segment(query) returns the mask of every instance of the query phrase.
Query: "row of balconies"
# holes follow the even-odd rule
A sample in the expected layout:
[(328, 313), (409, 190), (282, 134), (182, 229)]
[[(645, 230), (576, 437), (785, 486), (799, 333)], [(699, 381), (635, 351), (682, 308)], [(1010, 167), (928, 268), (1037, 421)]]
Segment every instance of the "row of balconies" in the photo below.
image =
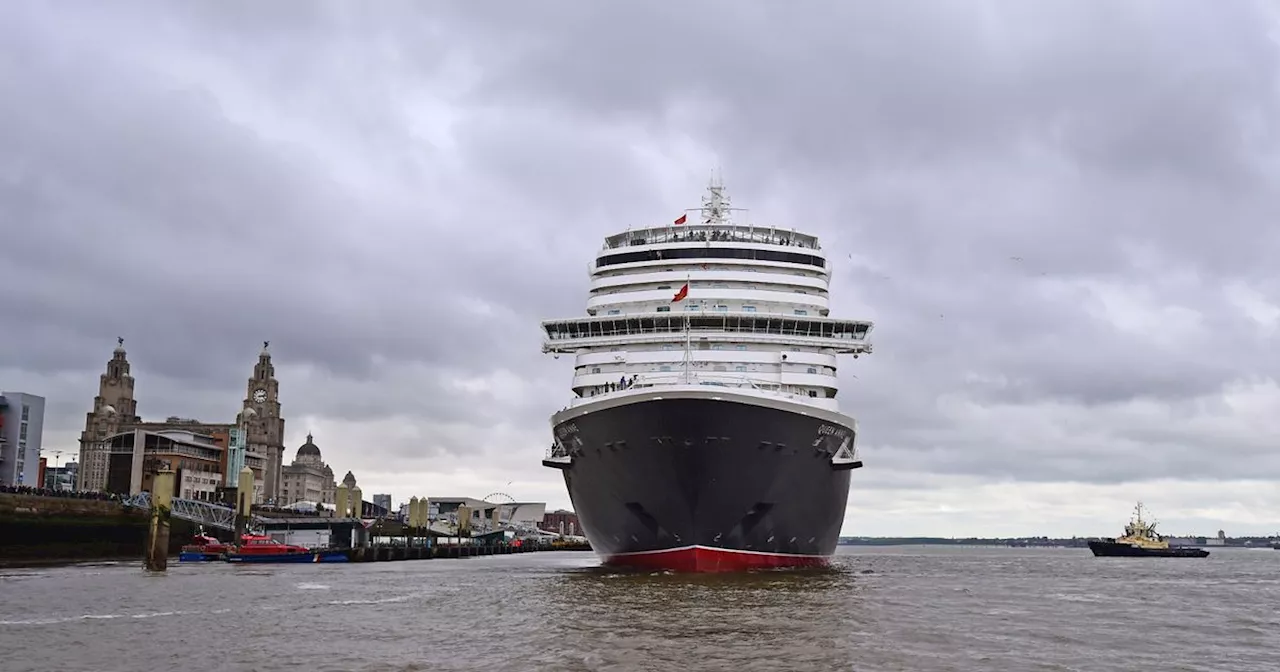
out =
[(662, 290), (653, 292), (639, 292), (598, 297), (589, 300), (586, 313), (591, 316), (624, 315), (642, 315), (658, 313), (747, 313), (782, 317), (805, 316), (827, 317), (829, 313), (828, 298), (801, 294), (719, 290), (714, 298), (701, 298), (692, 296), (677, 303), (672, 302), (674, 290)]
[(813, 273), (771, 271), (760, 269), (699, 269), (694, 272), (657, 272), (614, 274), (603, 274), (591, 280), (590, 291), (593, 296), (618, 291), (629, 291), (662, 288), (678, 287), (689, 281), (692, 292), (708, 288), (728, 288), (732, 285), (765, 286), (776, 285), (786, 292), (798, 287), (816, 292), (825, 292), (829, 286), (829, 279), (824, 275)]
[[(776, 371), (748, 371), (745, 366), (698, 366), (690, 364), (690, 373), (698, 375), (717, 375), (728, 380), (758, 385), (767, 384), (833, 390), (839, 390), (839, 381), (835, 375), (819, 373), (784, 373)], [(625, 370), (606, 371), (602, 368), (600, 373), (588, 373), (573, 376), (572, 388), (576, 390), (604, 387), (634, 376), (638, 384), (644, 384), (652, 379), (670, 379), (671, 374), (684, 373), (683, 363), (632, 368)]]
[[(837, 356), (826, 352), (769, 349), (765, 345), (754, 351), (743, 344), (715, 343), (704, 349), (695, 341), (690, 353), (693, 361), (712, 363), (735, 363), (778, 366), (783, 364), (795, 367), (819, 366), (835, 370), (838, 363)], [(685, 359), (683, 345), (665, 344), (659, 348), (584, 352), (575, 356), (576, 368), (600, 366), (663, 364)]]
[(747, 259), (686, 258), (684, 259), (661, 259), (600, 266), (594, 260), (589, 266), (591, 276), (595, 278), (632, 273), (650, 273), (656, 270), (675, 273), (682, 276), (700, 271), (705, 267), (719, 266), (746, 269), (758, 269), (762, 271), (778, 271), (786, 273), (808, 273), (829, 277), (827, 268), (806, 264)]

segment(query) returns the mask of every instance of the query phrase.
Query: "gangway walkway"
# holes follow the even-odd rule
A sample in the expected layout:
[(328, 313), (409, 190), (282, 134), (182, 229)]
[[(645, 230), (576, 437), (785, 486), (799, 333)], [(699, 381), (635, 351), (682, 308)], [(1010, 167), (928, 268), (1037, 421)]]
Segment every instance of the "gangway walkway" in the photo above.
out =
[[(230, 531), (235, 530), (235, 509), (203, 501), (174, 498), (171, 501), (171, 517), (177, 518), (209, 527)], [(150, 510), (151, 504), (149, 492), (143, 492), (125, 499), (121, 502), (127, 507)], [(249, 523), (250, 527), (256, 528), (271, 520), (257, 515), (251, 515)]]

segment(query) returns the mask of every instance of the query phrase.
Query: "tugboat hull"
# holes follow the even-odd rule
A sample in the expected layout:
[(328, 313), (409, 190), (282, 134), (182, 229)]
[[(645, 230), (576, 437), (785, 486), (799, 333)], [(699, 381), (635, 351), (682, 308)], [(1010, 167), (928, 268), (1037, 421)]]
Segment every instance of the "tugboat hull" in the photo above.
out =
[(1091, 541), (1087, 544), (1095, 557), (1169, 557), (1192, 558), (1203, 558), (1209, 555), (1209, 551), (1200, 548), (1184, 547), (1158, 548), (1145, 548), (1129, 544), (1110, 541)]

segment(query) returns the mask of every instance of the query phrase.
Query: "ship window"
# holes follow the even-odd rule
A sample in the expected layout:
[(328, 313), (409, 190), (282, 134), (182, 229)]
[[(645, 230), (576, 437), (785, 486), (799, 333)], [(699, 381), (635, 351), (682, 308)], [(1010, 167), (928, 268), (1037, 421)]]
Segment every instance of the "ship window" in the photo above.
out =
[(661, 285), (657, 287), (657, 289), (662, 290), (667, 290), (672, 289), (672, 285)]
[(593, 367), (591, 373), (596, 374), (601, 373), (601, 368), (599, 367)]
[(713, 350), (723, 350), (724, 348), (723, 344), (715, 344), (710, 348)]
[(817, 391), (815, 390), (809, 390), (808, 392), (810, 397), (817, 397)]
[(670, 312), (670, 306), (659, 306), (656, 308), (656, 312)]
[(806, 315), (808, 314), (807, 310), (797, 309), (793, 311), (795, 315)]
[(735, 346), (735, 350), (744, 351), (747, 349), (747, 346), (743, 344), (739, 344)]
[(671, 367), (668, 365), (663, 365), (659, 367), (659, 371), (667, 372), (671, 371)]
[(670, 350), (674, 349), (674, 345), (669, 343), (668, 344), (664, 344), (662, 348), (664, 350)]
[(728, 310), (728, 306), (726, 305), (717, 305), (716, 307), (715, 305), (715, 310), (719, 312), (727, 312)]
[(609, 315), (616, 315), (620, 314), (620, 309), (611, 309), (606, 313)]
[(743, 312), (748, 312), (753, 313), (757, 311), (756, 306), (752, 305), (743, 305), (742, 308)]
[(747, 369), (745, 365), (738, 365), (736, 366), (735, 367), (735, 371), (740, 372), (746, 372)]
[(807, 369), (807, 373), (812, 374), (816, 374), (818, 370), (814, 367), (808, 367)]
[(697, 305), (691, 304), (686, 306), (686, 311), (697, 311), (699, 310), (699, 306)]

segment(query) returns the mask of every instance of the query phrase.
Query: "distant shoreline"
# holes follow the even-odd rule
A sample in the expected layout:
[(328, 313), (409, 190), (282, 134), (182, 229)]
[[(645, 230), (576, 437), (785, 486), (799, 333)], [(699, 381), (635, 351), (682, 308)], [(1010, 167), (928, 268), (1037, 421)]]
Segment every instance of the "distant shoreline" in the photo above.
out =
[[(1101, 537), (1083, 537), (1059, 539), (1045, 538), (962, 538), (916, 537), (901, 538), (887, 537), (842, 537), (838, 542), (840, 546), (980, 546), (1005, 547), (1086, 548), (1090, 539), (1097, 539)], [(1210, 537), (1181, 537), (1165, 536), (1172, 542), (1176, 540), (1183, 545), (1190, 545), (1217, 548), (1270, 548), (1273, 544), (1280, 543), (1280, 539), (1261, 537), (1228, 538), (1219, 543), (1218, 539)]]

